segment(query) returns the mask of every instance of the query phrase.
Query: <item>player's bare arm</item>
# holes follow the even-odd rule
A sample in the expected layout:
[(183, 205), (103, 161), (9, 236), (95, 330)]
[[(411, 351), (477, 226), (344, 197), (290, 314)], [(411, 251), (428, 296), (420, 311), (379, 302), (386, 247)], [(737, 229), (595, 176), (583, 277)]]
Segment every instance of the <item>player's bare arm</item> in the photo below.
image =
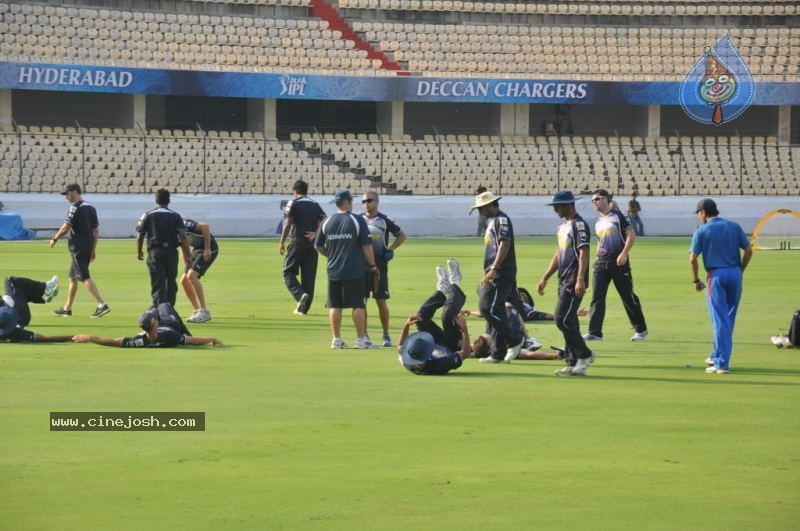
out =
[(284, 223), (280, 237), (279, 242), (279, 253), (284, 256), (285, 253), (285, 241), (289, 233), (292, 226), (294, 225), (293, 218), (289, 217), (284, 219)]
[(558, 267), (558, 251), (556, 251), (553, 256), (549, 265), (546, 271), (542, 277), (537, 285), (537, 293), (540, 295), (544, 295), (544, 290), (548, 280), (554, 273)]
[(185, 344), (190, 345), (196, 346), (210, 344), (214, 347), (219, 347), (224, 348), (226, 345), (217, 338), (215, 337), (203, 337), (187, 336)]
[(72, 337), (72, 341), (76, 343), (89, 343), (89, 342), (104, 346), (119, 347), (123, 346), (123, 338), (109, 338), (86, 334), (77, 334)]
[(504, 239), (500, 241), (494, 262), (481, 280), (481, 286), (486, 286), (496, 275), (496, 270), (502, 266), (511, 248), (511, 241)]
[(197, 228), (203, 236), (204, 242), (204, 249), (203, 256), (206, 261), (210, 260), (212, 255), (211, 244), (211, 231), (210, 227), (207, 223), (199, 222), (197, 224)]
[(59, 239), (60, 239), (71, 229), (71, 225), (65, 221), (61, 226), (57, 232), (51, 239), (49, 243), (50, 248), (54, 247)]
[(144, 259), (143, 248), (144, 237), (143, 233), (137, 233), (137, 238), (136, 242), (137, 248), (137, 256), (138, 260), (142, 260)]
[(575, 294), (578, 296), (583, 296), (586, 291), (586, 285), (585, 278), (588, 270), (589, 258), (589, 248), (587, 244), (579, 249), (579, 262), (578, 277), (575, 286)]

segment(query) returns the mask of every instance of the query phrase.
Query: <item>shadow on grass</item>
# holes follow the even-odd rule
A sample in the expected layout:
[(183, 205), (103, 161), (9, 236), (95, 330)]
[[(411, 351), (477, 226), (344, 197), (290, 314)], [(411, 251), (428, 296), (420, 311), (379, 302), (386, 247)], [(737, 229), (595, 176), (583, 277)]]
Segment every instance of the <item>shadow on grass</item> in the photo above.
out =
[[(743, 375), (783, 376), (796, 376), (800, 375), (800, 369), (780, 369), (772, 367), (747, 367), (743, 368), (733, 367), (730, 375), (715, 375), (713, 376), (727, 377)], [(679, 370), (683, 368), (677, 365), (620, 365), (612, 368), (616, 370), (620, 369), (624, 370)], [(687, 367), (685, 369), (696, 374), (704, 369), (702, 365)]]
[[(259, 330), (292, 330), (301, 324), (304, 328), (307, 327), (312, 329), (329, 330), (330, 326), (327, 320), (312, 321), (301, 318), (293, 319), (289, 318), (285, 319), (279, 319), (269, 318), (265, 316), (259, 316), (257, 317), (241, 317), (235, 318), (223, 317), (216, 320), (214, 324), (221, 325), (228, 329), (240, 329), (253, 330), (254, 326), (257, 326)], [(192, 326), (192, 323), (187, 323), (188, 326)]]
[(742, 371), (735, 374), (723, 375), (710, 375), (706, 378), (700, 379), (684, 378), (669, 378), (630, 376), (606, 376), (594, 373), (589, 376), (592, 380), (627, 381), (658, 382), (707, 385), (761, 386), (776, 387), (800, 387), (800, 383), (760, 381), (748, 381), (737, 379), (736, 374), (743, 375)]

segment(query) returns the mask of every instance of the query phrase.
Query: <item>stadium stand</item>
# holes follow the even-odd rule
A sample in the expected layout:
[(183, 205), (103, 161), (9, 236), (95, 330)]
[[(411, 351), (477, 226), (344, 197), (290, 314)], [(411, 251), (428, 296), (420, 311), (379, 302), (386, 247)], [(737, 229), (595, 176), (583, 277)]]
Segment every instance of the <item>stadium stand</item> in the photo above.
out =
[[(719, 21), (731, 22), (729, 32), (758, 81), (800, 82), (800, 7), (797, 2), (757, 0), (721, 2), (614, 0), (555, 2), (404, 0), (341, 0), (328, 4), (312, 0), (178, 0), (166, 3), (91, 2), (0, 2), (0, 61), (15, 62), (119, 66), (178, 70), (392, 76), (398, 75), (613, 81), (680, 81), (705, 45), (719, 37)], [(18, 124), (0, 131), (0, 192), (52, 192), (77, 179), (91, 192), (145, 193), (164, 185), (182, 193), (283, 194), (301, 176), (320, 190), (376, 186), (388, 193), (472, 194), (480, 183), (510, 195), (547, 195), (557, 188), (585, 190), (602, 185), (617, 193), (638, 192), (645, 195), (708, 194), (796, 195), (800, 170), (800, 147), (780, 144), (774, 132), (699, 136), (662, 131), (660, 136), (633, 136), (608, 130), (595, 133), (541, 135), (531, 123), (527, 135), (473, 134), (387, 134), (348, 132), (312, 133), (298, 126), (280, 138), (259, 132), (175, 128), (93, 127)]]
[[(566, 79), (618, 80), (644, 75), (645, 80), (681, 79), (690, 65), (674, 58), (699, 57), (708, 39), (718, 37), (719, 25), (707, 24), (706, 16), (734, 13), (735, 2), (722, 7), (651, 2), (576, 2), (572, 3), (518, 2), (381, 2), (342, 0), (338, 7), (357, 16), (350, 26), (339, 20), (338, 29), (330, 29), (331, 21), (290, 10), (285, 17), (234, 15), (203, 15), (153, 11), (67, 7), (22, 3), (0, 4), (0, 57), (8, 60), (115, 65), (192, 70), (317, 72), (391, 76), (401, 69), (423, 75), (460, 74), (483, 76), (501, 74), (514, 77), (557, 76)], [(731, 28), (731, 36), (742, 42), (740, 50), (757, 78), (798, 79), (800, 66), (800, 28), (783, 26)], [(677, 12), (684, 7), (691, 24), (655, 27), (629, 25), (529, 24), (528, 15), (582, 15), (585, 9), (596, 8), (597, 15), (644, 16), (661, 5)], [(510, 22), (475, 22), (469, 19), (455, 22), (415, 23), (386, 21), (390, 10), (426, 11), (436, 14), (506, 13), (519, 17)], [(743, 3), (757, 15), (797, 14), (796, 3)], [(570, 58), (588, 58), (586, 68), (575, 68)], [(288, 4), (299, 9), (312, 3), (299, 0)], [(246, 4), (272, 5), (278, 2), (242, 2)]]
[(713, 194), (794, 195), (800, 168), (800, 147), (778, 145), (775, 137), (632, 137), (429, 135), (415, 140), (409, 135), (294, 133), (289, 141), (265, 138), (261, 133), (223, 131), (103, 129), (50, 128), (33, 126), (14, 133), (0, 133), (0, 192), (58, 192), (67, 182), (80, 181), (88, 191), (104, 193), (145, 193), (163, 186), (184, 193), (268, 194), (285, 192), (297, 178), (304, 178), (318, 190), (359, 189), (375, 186), (389, 193), (470, 195), (481, 184), (489, 184), (508, 195), (545, 195), (560, 187), (584, 191), (601, 185), (617, 193), (639, 192), (644, 195)]

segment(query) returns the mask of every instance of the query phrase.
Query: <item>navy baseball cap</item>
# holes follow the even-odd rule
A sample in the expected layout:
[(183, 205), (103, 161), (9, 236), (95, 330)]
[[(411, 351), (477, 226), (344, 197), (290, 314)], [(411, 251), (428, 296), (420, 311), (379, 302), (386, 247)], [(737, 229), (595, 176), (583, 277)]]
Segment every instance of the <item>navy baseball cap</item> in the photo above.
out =
[(331, 203), (335, 203), (337, 204), (341, 201), (346, 200), (353, 201), (353, 198), (349, 190), (344, 189), (339, 191), (335, 194), (334, 199)]
[(417, 332), (408, 336), (404, 343), (401, 351), (401, 355), (404, 365), (409, 366), (417, 365), (426, 362), (432, 358), (432, 354), (435, 348), (435, 343), (432, 335), (427, 332)]
[(708, 198), (704, 198), (698, 202), (695, 212), (696, 213), (703, 211), (710, 215), (714, 216), (719, 214), (718, 208), (716, 204), (712, 199)]
[(557, 192), (554, 194), (550, 203), (547, 203), (547, 206), (552, 206), (566, 204), (574, 203), (581, 198), (575, 198), (572, 192), (568, 190), (563, 190)]
[(159, 320), (159, 314), (157, 308), (153, 307), (146, 311), (140, 316), (139, 320), (139, 324), (142, 329), (146, 331), (150, 330), (154, 321), (156, 324)]
[(5, 336), (12, 332), (20, 323), (20, 315), (13, 307), (3, 305), (5, 306), (0, 307), (0, 336)]

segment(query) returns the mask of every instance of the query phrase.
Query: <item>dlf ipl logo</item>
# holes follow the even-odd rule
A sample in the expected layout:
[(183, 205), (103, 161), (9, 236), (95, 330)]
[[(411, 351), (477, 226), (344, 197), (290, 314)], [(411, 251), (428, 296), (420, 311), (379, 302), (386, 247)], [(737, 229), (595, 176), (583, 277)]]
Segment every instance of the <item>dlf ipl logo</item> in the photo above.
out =
[(755, 84), (751, 71), (727, 33), (713, 46), (704, 48), (703, 54), (695, 63), (680, 85), (680, 103), (687, 115), (698, 122), (717, 125), (731, 121), (743, 113), (752, 102), (755, 94)]

